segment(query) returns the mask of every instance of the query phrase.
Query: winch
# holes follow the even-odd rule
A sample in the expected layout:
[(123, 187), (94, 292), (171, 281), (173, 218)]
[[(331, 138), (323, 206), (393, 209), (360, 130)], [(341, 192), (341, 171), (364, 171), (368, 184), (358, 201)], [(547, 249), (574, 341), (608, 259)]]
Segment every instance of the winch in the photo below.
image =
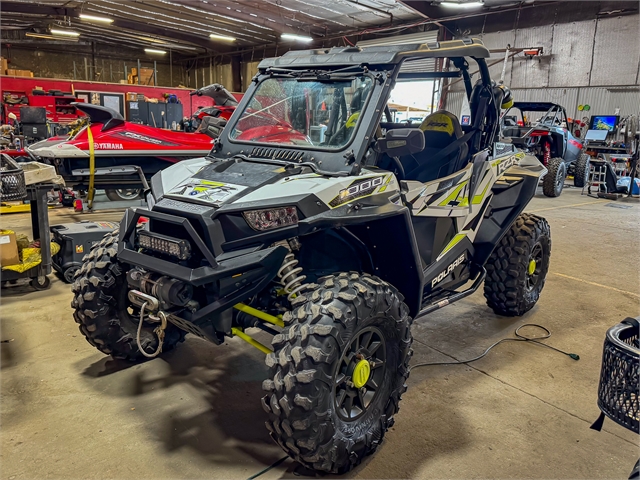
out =
[[(167, 276), (163, 276), (153, 272), (145, 272), (138, 269), (131, 269), (127, 275), (127, 281), (129, 286), (145, 294), (155, 298), (158, 302), (158, 308), (163, 309), (168, 309), (175, 306), (182, 307), (186, 305), (192, 298), (193, 294), (193, 290), (192, 286), (179, 280)], [(138, 301), (143, 302), (148, 300), (141, 297)], [(152, 309), (152, 304), (147, 306)], [(133, 302), (137, 304), (138, 300)]]

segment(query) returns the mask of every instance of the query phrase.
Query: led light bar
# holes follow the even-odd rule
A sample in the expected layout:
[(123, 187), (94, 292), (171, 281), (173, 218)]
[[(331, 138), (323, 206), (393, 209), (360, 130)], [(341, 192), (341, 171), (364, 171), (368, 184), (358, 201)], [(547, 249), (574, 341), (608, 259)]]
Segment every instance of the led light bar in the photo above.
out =
[(81, 19), (91, 21), (106, 23), (112, 23), (114, 20), (110, 18), (91, 15), (85, 14), (80, 14), (79, 17)]
[(145, 47), (144, 51), (149, 54), (166, 54), (167, 52), (163, 50), (146, 48)]
[(258, 231), (262, 231), (282, 227), (294, 225), (298, 224), (298, 216), (296, 207), (292, 206), (284, 207), (270, 209), (249, 211), (243, 212), (243, 216), (251, 228)]
[(232, 42), (236, 40), (236, 38), (234, 37), (216, 34), (211, 34), (208, 36), (212, 39), (214, 39)]
[(281, 39), (286, 40), (298, 41), (308, 43), (313, 41), (313, 38), (308, 36), (304, 36), (291, 34), (284, 33), (282, 34), (281, 35)]
[(51, 29), (50, 31), (52, 35), (65, 36), (76, 37), (80, 36), (80, 33), (74, 31), (55, 29)]
[(140, 230), (138, 234), (138, 243), (139, 247), (145, 249), (153, 251), (178, 258), (180, 260), (188, 260), (191, 256), (191, 248), (189, 242), (185, 240), (175, 238), (144, 230)]

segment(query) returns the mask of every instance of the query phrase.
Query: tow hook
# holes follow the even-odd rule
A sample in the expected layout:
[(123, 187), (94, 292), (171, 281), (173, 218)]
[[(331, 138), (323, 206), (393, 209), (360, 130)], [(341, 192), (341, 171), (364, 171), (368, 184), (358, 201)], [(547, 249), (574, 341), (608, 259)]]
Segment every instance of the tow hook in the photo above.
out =
[[(167, 327), (167, 314), (163, 311), (159, 309), (159, 303), (156, 298), (136, 290), (129, 290), (128, 295), (129, 300), (134, 304), (140, 307), (140, 313), (136, 337), (137, 346), (142, 355), (148, 358), (154, 358), (159, 355), (162, 351), (165, 335), (165, 331)], [(146, 318), (148, 322), (160, 323), (154, 330), (154, 334), (158, 337), (158, 346), (154, 353), (150, 353), (146, 352), (141, 343), (140, 334), (141, 336), (142, 326), (145, 320), (145, 312), (149, 312)]]

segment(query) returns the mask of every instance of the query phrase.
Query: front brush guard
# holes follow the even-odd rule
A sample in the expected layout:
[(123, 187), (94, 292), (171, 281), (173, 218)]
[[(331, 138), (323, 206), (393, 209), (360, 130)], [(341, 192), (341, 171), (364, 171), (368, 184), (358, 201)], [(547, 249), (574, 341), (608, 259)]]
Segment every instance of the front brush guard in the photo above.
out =
[[(193, 312), (183, 311), (180, 316), (190, 322), (196, 322), (231, 308), (237, 303), (246, 300), (261, 291), (275, 278), (288, 250), (282, 245), (260, 250), (250, 249), (225, 254), (215, 257), (190, 223), (188, 219), (153, 211), (128, 209), (121, 223), (118, 250), (119, 261), (180, 280), (196, 287), (214, 284), (220, 295), (216, 300)], [(191, 268), (141, 253), (135, 250), (136, 225), (141, 216), (183, 226), (193, 245), (201, 251), (209, 265), (195, 268)], [(220, 287), (223, 282), (226, 287)]]

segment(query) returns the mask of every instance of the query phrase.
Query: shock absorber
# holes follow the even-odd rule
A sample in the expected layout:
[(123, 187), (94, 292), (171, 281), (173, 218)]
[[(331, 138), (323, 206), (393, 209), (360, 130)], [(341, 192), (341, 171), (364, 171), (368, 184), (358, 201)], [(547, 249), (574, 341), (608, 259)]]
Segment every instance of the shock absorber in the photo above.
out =
[(306, 278), (306, 275), (301, 275), (302, 267), (298, 267), (298, 262), (293, 253), (289, 253), (285, 257), (282, 265), (277, 273), (284, 290), (288, 295), (287, 297), (289, 301), (293, 300), (297, 294), (306, 288), (307, 284), (302, 284)]
[(547, 166), (550, 159), (551, 152), (550, 151), (550, 146), (549, 142), (545, 142), (544, 145), (544, 153), (543, 162), (544, 166)]

